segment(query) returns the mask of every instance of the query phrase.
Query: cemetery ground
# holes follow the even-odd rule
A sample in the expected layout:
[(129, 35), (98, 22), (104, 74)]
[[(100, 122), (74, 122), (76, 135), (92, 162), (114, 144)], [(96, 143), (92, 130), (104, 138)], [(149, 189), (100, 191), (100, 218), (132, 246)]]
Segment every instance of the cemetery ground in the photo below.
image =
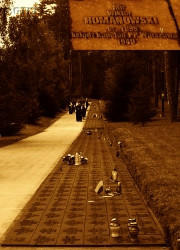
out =
[[(106, 121), (106, 125), (110, 134), (110, 139), (118, 145), (118, 141), (122, 142), (122, 146), (120, 149), (120, 155), (126, 165), (131, 173), (137, 185), (151, 208), (160, 222), (165, 231), (167, 239), (172, 242), (175, 241), (176, 233), (180, 228), (180, 217), (179, 202), (180, 198), (179, 194), (180, 186), (179, 180), (180, 174), (179, 167), (180, 157), (179, 153), (180, 149), (180, 123), (178, 122), (171, 123), (169, 117), (168, 108), (166, 105), (164, 117), (160, 117), (160, 111), (152, 121), (143, 127), (140, 125), (134, 125), (128, 122), (116, 123), (111, 123)], [(27, 136), (39, 133), (39, 129), (38, 126), (30, 126), (28, 130)], [(9, 143), (12, 143), (9, 136)], [(48, 120), (48, 125), (52, 123)], [(18, 139), (22, 139), (21, 134)], [(0, 138), (2, 143), (4, 138)]]
[(172, 242), (177, 238), (176, 232), (180, 232), (180, 192), (179, 194), (180, 186), (180, 172), (179, 168), (180, 158), (180, 123), (179, 121), (172, 123), (170, 121), (168, 106), (166, 102), (164, 117), (161, 117), (161, 105), (159, 105), (159, 109), (155, 118), (144, 126), (140, 125), (134, 125), (128, 122), (114, 123), (106, 123), (113, 137), (122, 142), (121, 155), (122, 158), (132, 175), (141, 192), (163, 227), (165, 231), (167, 239)]

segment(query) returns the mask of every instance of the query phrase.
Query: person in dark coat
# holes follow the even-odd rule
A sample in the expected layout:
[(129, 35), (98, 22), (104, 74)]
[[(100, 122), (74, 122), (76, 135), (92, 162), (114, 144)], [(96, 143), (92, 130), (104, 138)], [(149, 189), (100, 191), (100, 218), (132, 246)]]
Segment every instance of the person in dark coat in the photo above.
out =
[(68, 108), (69, 106), (69, 114), (72, 114), (73, 112), (73, 107), (72, 102), (70, 102)]
[(85, 103), (86, 107), (86, 111), (89, 105), (88, 100), (88, 99), (87, 97)]
[(82, 117), (81, 106), (79, 103), (79, 121), (83, 122), (82, 121)]
[(86, 116), (86, 109), (84, 105), (84, 103), (81, 107), (81, 111), (82, 117), (84, 120)]
[(82, 121), (81, 110), (81, 105), (78, 103), (76, 107), (76, 121)]
[(72, 101), (73, 108), (73, 112), (77, 111), (76, 110), (76, 99), (74, 97)]

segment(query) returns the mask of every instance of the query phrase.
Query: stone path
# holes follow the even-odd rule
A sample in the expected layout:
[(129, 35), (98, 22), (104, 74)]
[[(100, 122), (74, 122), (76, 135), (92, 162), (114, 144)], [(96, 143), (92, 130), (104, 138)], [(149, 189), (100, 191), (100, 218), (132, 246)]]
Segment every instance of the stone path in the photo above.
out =
[[(2, 246), (74, 246), (150, 246), (166, 246), (160, 227), (138, 191), (129, 173), (120, 158), (116, 157), (117, 142), (113, 141), (106, 128), (104, 120), (101, 117), (98, 102), (94, 102), (91, 106), (84, 129), (66, 153), (74, 154), (77, 152), (82, 152), (83, 156), (88, 157), (88, 163), (77, 166), (73, 165), (69, 165), (61, 159), (56, 166), (40, 186), (31, 199), (26, 205), (5, 234)], [(103, 179), (104, 187), (110, 187), (113, 192), (116, 190), (116, 184), (110, 180), (111, 172), (114, 167), (118, 170), (118, 179), (122, 185), (122, 195), (116, 195), (112, 197), (108, 197), (104, 194), (97, 195), (94, 190), (98, 182)], [(128, 235), (127, 223), (130, 217), (136, 217), (139, 227), (139, 234), (137, 242), (132, 242)], [(111, 238), (109, 228), (110, 220), (115, 217), (119, 218), (120, 225), (120, 237), (116, 238)], [(87, 136), (87, 130), (91, 130), (92, 134)], [(96, 118), (94, 114), (98, 114)]]
[[(19, 212), (20, 212), (27, 202), (34, 194), (40, 185), (57, 164), (68, 149), (81, 132), (85, 122), (79, 123), (75, 122), (75, 114), (69, 115), (67, 112), (47, 129), (42, 132), (17, 142), (5, 147), (0, 147), (0, 238), (11, 224)], [(1, 245), (1, 238), (0, 243)]]

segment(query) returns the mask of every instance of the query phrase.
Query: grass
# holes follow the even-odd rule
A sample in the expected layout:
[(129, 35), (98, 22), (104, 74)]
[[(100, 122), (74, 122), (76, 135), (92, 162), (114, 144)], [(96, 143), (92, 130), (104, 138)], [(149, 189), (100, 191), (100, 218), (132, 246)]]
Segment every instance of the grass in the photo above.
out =
[(164, 117), (160, 117), (160, 113), (149, 123), (145, 126), (139, 125), (134, 125), (128, 122), (114, 123), (108, 123), (109, 128), (116, 141), (121, 141), (123, 146), (121, 149), (121, 156), (126, 164), (141, 192), (143, 194), (149, 205), (155, 214), (162, 226), (166, 235), (167, 241), (171, 243), (175, 248), (176, 242), (176, 235), (180, 230), (180, 173), (179, 169), (180, 157), (180, 122), (171, 123), (169, 118), (168, 105), (166, 104), (165, 108), (166, 112)]

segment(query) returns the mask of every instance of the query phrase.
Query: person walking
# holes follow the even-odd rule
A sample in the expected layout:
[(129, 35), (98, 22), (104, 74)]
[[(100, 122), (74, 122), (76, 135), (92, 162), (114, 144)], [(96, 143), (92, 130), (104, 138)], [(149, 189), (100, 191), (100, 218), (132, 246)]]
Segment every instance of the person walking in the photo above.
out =
[(86, 108), (87, 111), (89, 105), (88, 100), (88, 99), (87, 97), (85, 102)]
[(74, 97), (72, 101), (73, 108), (73, 112), (77, 111), (76, 110), (76, 99)]
[(86, 109), (84, 103), (81, 107), (81, 111), (82, 117), (84, 120), (86, 116)]
[(76, 121), (82, 121), (81, 110), (81, 106), (79, 102), (76, 106)]
[(73, 112), (73, 107), (72, 102), (70, 102), (68, 108), (69, 106), (69, 114), (72, 114)]

